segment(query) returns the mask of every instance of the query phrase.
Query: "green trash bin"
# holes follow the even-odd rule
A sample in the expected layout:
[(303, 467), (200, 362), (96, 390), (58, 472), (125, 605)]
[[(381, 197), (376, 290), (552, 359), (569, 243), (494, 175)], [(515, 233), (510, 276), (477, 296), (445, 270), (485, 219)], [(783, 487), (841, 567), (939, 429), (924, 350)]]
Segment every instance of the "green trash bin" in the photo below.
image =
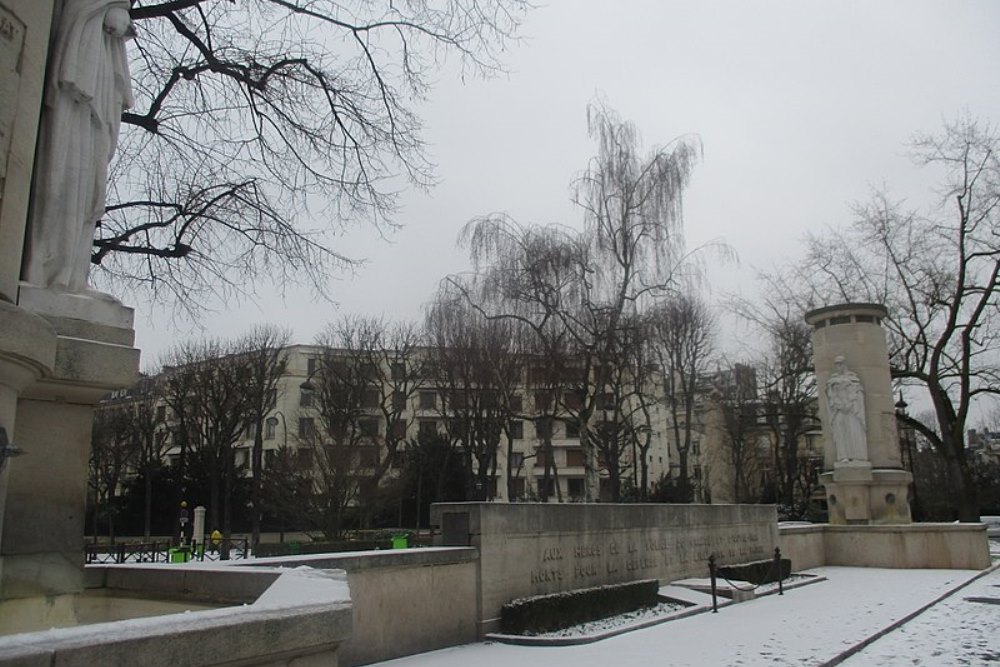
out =
[(288, 553), (291, 555), (300, 555), (302, 551), (302, 547), (301, 543), (297, 542), (288, 542)]
[(404, 549), (408, 548), (408, 538), (406, 534), (397, 534), (392, 537), (392, 549)]
[(190, 550), (186, 547), (179, 547), (177, 548), (170, 548), (168, 551), (169, 563), (184, 563), (190, 561)]

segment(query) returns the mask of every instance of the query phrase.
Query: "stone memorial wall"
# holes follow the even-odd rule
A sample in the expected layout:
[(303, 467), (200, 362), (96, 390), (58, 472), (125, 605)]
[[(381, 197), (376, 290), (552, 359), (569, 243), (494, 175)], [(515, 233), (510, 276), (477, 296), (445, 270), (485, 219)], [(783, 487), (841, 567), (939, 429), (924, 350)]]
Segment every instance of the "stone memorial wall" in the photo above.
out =
[(770, 558), (777, 543), (776, 512), (774, 506), (724, 505), (665, 505), (452, 503), (432, 506), (432, 522), (441, 528), (437, 543), (443, 546), (473, 546), (479, 548), (480, 570), (479, 589), (481, 633), (495, 630), (502, 604), (516, 598), (650, 578), (665, 582), (692, 577), (707, 577), (707, 559), (714, 553), (720, 565)]

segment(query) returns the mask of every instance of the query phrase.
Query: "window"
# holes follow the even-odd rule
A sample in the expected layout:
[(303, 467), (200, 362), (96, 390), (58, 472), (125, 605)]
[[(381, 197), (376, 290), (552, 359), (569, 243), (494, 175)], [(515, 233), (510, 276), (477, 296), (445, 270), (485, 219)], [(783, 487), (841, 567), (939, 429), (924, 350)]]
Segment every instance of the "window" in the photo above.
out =
[(156, 407), (156, 421), (165, 421), (166, 417), (166, 406), (161, 405)]
[(566, 429), (566, 438), (580, 438), (580, 428), (578, 420), (571, 420), (566, 423), (565, 431)]
[(394, 411), (400, 412), (405, 410), (407, 405), (407, 397), (404, 391), (394, 391), (392, 397), (392, 407)]
[(432, 391), (421, 391), (419, 394), (419, 408), (426, 410), (435, 409), (437, 404), (436, 397), (436, 392)]
[(510, 397), (509, 406), (509, 410), (515, 413), (519, 413), (523, 411), (523, 397), (519, 394), (515, 394)]
[(393, 423), (392, 434), (395, 439), (402, 439), (406, 437), (407, 425), (406, 420), (402, 419), (396, 419)]
[(266, 467), (271, 464), (276, 454), (276, 450), (270, 449), (265, 449), (263, 452), (263, 456), (262, 465)]
[(435, 420), (423, 419), (418, 422), (418, 432), (419, 436), (428, 437), (437, 437), (437, 423)]
[(524, 439), (524, 433), (523, 428), (524, 424), (522, 420), (511, 420), (509, 423), (509, 437), (513, 439)]
[(696, 441), (692, 443), (691, 450), (692, 455), (696, 457), (700, 455), (700, 446), (699, 442)]
[(278, 421), (277, 417), (270, 417), (265, 420), (264, 437), (265, 440), (270, 440), (275, 438), (276, 424), (277, 426)]
[(581, 499), (585, 496), (584, 485), (584, 480), (581, 478), (569, 478), (567, 481), (567, 492), (571, 499)]
[(358, 422), (359, 429), (362, 435), (373, 438), (379, 436), (379, 424), (377, 419), (363, 419)]
[(255, 439), (257, 431), (257, 424), (252, 422), (247, 424), (245, 428), (245, 432), (246, 438), (251, 440)]
[(536, 450), (535, 464), (534, 462), (535, 467), (539, 467), (544, 468), (546, 464), (547, 460), (546, 453), (542, 450)]
[(551, 392), (542, 390), (544, 391), (535, 391), (534, 398), (535, 407), (537, 411), (549, 411), (552, 406), (552, 397)]
[(315, 357), (311, 357), (307, 359), (307, 373), (310, 377), (316, 372), (318, 365), (318, 359)]
[(516, 470), (520, 469), (523, 465), (524, 461), (524, 454), (520, 452), (513, 452), (510, 454), (509, 465), (509, 470)]
[(406, 367), (405, 363), (401, 362), (396, 362), (391, 365), (391, 380), (398, 381), (406, 379)]
[(523, 498), (525, 494), (525, 480), (522, 478), (516, 478), (511, 480), (511, 498), (509, 499)]
[(547, 439), (552, 437), (552, 420), (549, 418), (543, 418), (535, 422), (536, 437), (540, 439)]
[(584, 453), (582, 449), (568, 449), (566, 452), (566, 465), (569, 467), (584, 467)]
[(693, 478), (696, 480), (700, 480), (702, 475), (702, 471), (701, 466), (694, 466), (693, 469)]
[(615, 395), (610, 392), (606, 392), (600, 397), (599, 410), (613, 410), (616, 408), (616, 404)]
[(298, 437), (303, 438), (311, 437), (315, 435), (315, 423), (313, 417), (300, 417), (298, 424)]
[(311, 389), (300, 389), (300, 399), (299, 403), (301, 407), (312, 407), (314, 403), (314, 393)]

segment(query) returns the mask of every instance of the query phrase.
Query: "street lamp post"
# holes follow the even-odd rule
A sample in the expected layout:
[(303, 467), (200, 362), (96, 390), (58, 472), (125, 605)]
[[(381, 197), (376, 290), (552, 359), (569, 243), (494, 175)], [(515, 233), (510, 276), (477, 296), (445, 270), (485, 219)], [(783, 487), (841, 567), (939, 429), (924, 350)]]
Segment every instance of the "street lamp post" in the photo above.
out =
[(900, 428), (900, 438), (902, 442), (901, 453), (905, 453), (906, 462), (903, 467), (908, 469), (911, 474), (911, 511), (916, 519), (918, 518), (919, 510), (917, 495), (917, 487), (914, 462), (913, 441), (911, 437), (912, 430), (906, 421), (908, 417), (906, 410), (908, 405), (903, 398), (901, 390), (899, 394), (899, 399), (895, 404), (896, 415)]

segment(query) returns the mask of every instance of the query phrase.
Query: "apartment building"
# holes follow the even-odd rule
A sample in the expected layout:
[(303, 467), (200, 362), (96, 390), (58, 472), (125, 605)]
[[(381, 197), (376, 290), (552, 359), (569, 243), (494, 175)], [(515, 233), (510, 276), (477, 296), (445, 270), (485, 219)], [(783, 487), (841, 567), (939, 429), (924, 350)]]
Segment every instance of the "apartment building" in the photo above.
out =
[[(541, 390), (529, 384), (526, 369), (520, 382), (508, 395), (510, 417), (498, 451), (494, 473), (492, 466), (481, 497), (495, 501), (537, 500), (546, 496), (549, 500), (578, 501), (584, 498), (584, 452), (581, 447), (579, 427), (571, 415), (573, 397), (568, 394), (553, 398), (551, 390)], [(388, 443), (397, 443), (400, 449), (411, 439), (434, 437), (448, 438), (454, 435), (453, 423), (467, 407), (460, 403), (459, 391), (432, 377), (414, 377), (403, 362), (385, 357), (379, 367), (367, 371), (351, 417), (356, 437), (352, 439), (357, 475), (366, 477), (383, 457)], [(322, 408), (322, 374), (350, 357), (347, 351), (302, 344), (288, 346), (286, 370), (277, 381), (274, 406), (263, 422), (263, 460), (265, 468), (282, 446), (298, 453), (303, 467), (316, 464), (314, 452), (317, 442), (330, 439)], [(661, 402), (649, 406), (648, 447), (645, 453), (646, 477), (650, 485), (669, 470), (667, 415)], [(640, 447), (623, 446), (620, 461), (627, 484), (640, 485)], [(235, 445), (235, 466), (248, 471), (255, 434), (251, 427)], [(612, 417), (611, 405), (598, 405), (593, 428), (600, 430)], [(602, 500), (610, 497), (608, 466), (602, 460)], [(167, 459), (176, 463), (181, 452), (176, 446), (167, 451)], [(511, 439), (511, 454), (507, 456), (507, 438)], [(390, 467), (387, 478), (398, 473)], [(507, 485), (508, 473), (511, 478), (510, 493)], [(569, 412), (554, 405), (568, 406)], [(404, 390), (393, 390), (405, 384)]]

